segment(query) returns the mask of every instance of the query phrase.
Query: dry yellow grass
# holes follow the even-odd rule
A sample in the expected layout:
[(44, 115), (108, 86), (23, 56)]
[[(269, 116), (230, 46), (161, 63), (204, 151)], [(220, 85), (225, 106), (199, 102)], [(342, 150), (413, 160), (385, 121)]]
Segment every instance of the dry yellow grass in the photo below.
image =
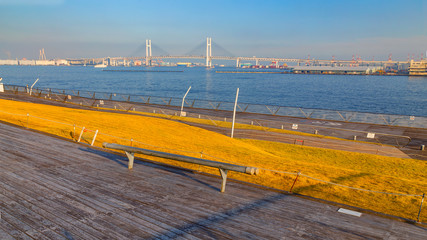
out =
[[(402, 196), (357, 190), (329, 184), (309, 178), (307, 176), (347, 186), (391, 193), (420, 195), (427, 192), (426, 176), (427, 172), (427, 165), (425, 161), (410, 159), (403, 159), (299, 146), (263, 141), (232, 139), (222, 135), (174, 121), (159, 118), (106, 112), (83, 110), (4, 100), (0, 100), (0, 120), (50, 133), (67, 138), (77, 138), (83, 126), (90, 130), (83, 135), (83, 141), (90, 144), (95, 130), (100, 130), (95, 145), (100, 147), (103, 141), (130, 145), (133, 138), (133, 146), (180, 154), (216, 160), (221, 159), (227, 162), (262, 168), (260, 176), (249, 176), (232, 172), (229, 177), (288, 191), (297, 175), (283, 172), (302, 173), (292, 191), (302, 194), (351, 205), (412, 219), (416, 219), (420, 205), (421, 197)], [(219, 170), (160, 159), (146, 158), (188, 168), (217, 174)], [(427, 219), (427, 212), (425, 209), (420, 216), (424, 223)], [(73, 126), (76, 126), (75, 136)], [(274, 170), (279, 172), (270, 171), (266, 169)]]

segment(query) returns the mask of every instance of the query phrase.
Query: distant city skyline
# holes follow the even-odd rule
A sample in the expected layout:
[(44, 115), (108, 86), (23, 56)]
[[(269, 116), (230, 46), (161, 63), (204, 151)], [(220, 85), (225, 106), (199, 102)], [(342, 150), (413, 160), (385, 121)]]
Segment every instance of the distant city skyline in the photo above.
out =
[(47, 58), (114, 57), (118, 56), (145, 55), (145, 39), (152, 39), (153, 55), (182, 55), (190, 52), (206, 41), (206, 37), (212, 37), (212, 52), (214, 56), (222, 55), (297, 58), (304, 58), (308, 57), (319, 59), (351, 59), (354, 54), (365, 60), (386, 60), (391, 53), (393, 59), (404, 61), (410, 56), (417, 59), (426, 54), (427, 46), (427, 0), (402, 0), (316, 1), (312, 0), (298, 1), (275, 0), (267, 1), (218, 0), (214, 1), (190, 0), (139, 1), (135, 0), (114, 1), (50, 0), (0, 0), (0, 59), (38, 59), (40, 49), (44, 48)]

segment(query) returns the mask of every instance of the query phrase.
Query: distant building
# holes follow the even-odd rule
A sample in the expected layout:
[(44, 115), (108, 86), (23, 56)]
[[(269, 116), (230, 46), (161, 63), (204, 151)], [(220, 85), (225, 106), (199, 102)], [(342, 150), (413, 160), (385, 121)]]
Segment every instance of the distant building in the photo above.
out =
[(70, 65), (68, 61), (64, 59), (55, 59), (55, 65), (61, 66), (65, 66), (66, 64), (66, 66)]
[(293, 67), (293, 73), (310, 74), (340, 74), (359, 75), (372, 74), (378, 71), (384, 69), (381, 67), (359, 66), (354, 67), (338, 66), (297, 66)]
[(31, 60), (21, 59), (23, 60), (18, 60), (18, 65), (36, 65), (36, 60)]
[(0, 60), (0, 65), (21, 65), (25, 66), (28, 65), (47, 66), (60, 66), (69, 65), (69, 63), (68, 61), (64, 59), (46, 60), (31, 60), (24, 59), (20, 60)]
[(35, 60), (35, 65), (42, 66), (52, 66), (56, 65), (54, 60)]
[(423, 60), (416, 62), (413, 60), (411, 60), (409, 68), (409, 75), (420, 76), (427, 76), (427, 60)]
[(18, 65), (18, 60), (0, 60), (0, 65)]

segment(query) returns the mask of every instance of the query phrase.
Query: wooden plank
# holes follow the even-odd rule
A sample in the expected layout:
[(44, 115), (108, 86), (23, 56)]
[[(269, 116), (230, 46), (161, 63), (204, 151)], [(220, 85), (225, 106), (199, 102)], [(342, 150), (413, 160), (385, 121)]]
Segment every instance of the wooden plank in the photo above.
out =
[[(171, 209), (162, 207), (154, 206), (148, 206), (144, 208), (139, 208), (134, 210), (134, 214), (141, 216), (149, 217), (151, 221), (162, 222), (163, 225), (171, 225), (165, 231), (158, 235), (153, 236), (153, 238), (166, 238), (189, 237), (194, 237), (203, 239), (206, 238), (206, 233), (210, 233), (208, 235), (212, 237), (213, 235), (220, 239), (227, 238), (231, 237), (222, 231), (217, 229), (209, 228), (209, 227), (199, 223), (199, 218), (189, 212), (181, 212), (181, 214), (177, 214), (176, 209)], [(195, 229), (201, 229), (205, 234), (199, 234), (195, 233)]]
[(96, 237), (92, 239), (98, 239), (103, 237), (103, 233), (88, 227), (86, 224), (82, 224), (79, 220), (79, 218), (74, 216), (73, 212), (69, 209), (64, 208), (64, 206), (58, 204), (54, 201), (50, 200), (46, 198), (38, 192), (18, 186), (20, 190), (17, 190), (16, 185), (12, 186), (6, 185), (3, 179), (0, 181), (0, 185), (3, 189), (7, 190), (9, 194), (18, 194), (13, 197), (21, 199), (21, 205), (23, 200), (27, 200), (34, 204), (35, 202), (38, 208), (54, 216), (58, 219), (62, 219), (58, 222), (62, 222), (61, 226), (67, 229), (77, 229), (77, 231), (71, 231), (75, 234), (78, 233), (82, 233), (83, 239), (91, 239), (91, 235)]
[[(70, 210), (70, 214), (73, 214), (77, 219), (86, 218), (97, 214), (100, 210), (99, 206), (94, 204), (89, 205), (82, 203), (85, 201), (76, 201), (77, 197), (76, 196), (78, 193), (69, 190), (54, 182), (49, 181), (41, 175), (42, 176), (37, 176), (37, 173), (31, 175), (27, 173), (16, 173), (17, 176), (27, 178), (26, 185), (32, 186), (38, 190), (43, 193), (43, 199), (48, 199), (55, 202), (60, 205), (64, 208)], [(65, 191), (60, 192), (64, 189)], [(17, 175), (22, 174), (24, 175)]]
[(1, 225), (0, 228), (0, 239), (5, 240), (14, 240), (15, 238), (13, 237), (7, 232), (1, 228)]
[(15, 239), (31, 240), (32, 238), (28, 235), (25, 233), (21, 231), (4, 219), (3, 220), (3, 215), (2, 218), (0, 220), (0, 228), (4, 231), (5, 231), (11, 236)]
[(2, 217), (0, 223), (2, 226), (2, 228), (5, 227), (9, 228), (10, 233), (13, 237), (25, 239), (38, 239), (46, 240), (50, 239), (39, 232), (34, 230), (30, 225), (28, 225), (9, 213), (10, 212), (4, 211), (2, 209)]
[[(185, 239), (203, 239), (206, 237), (197, 237), (186, 231), (178, 228), (180, 223), (182, 223), (181, 219), (175, 217), (171, 215), (166, 214), (162, 210), (162, 208), (156, 208), (152, 207), (150, 208), (144, 207), (139, 208), (127, 210), (129, 213), (150, 223), (161, 227), (164, 230), (157, 233), (152, 236), (153, 239), (172, 239), (178, 237)], [(151, 212), (150, 209), (154, 209), (155, 214)]]
[[(173, 216), (176, 220), (170, 219), (178, 223), (183, 223), (178, 228), (184, 231), (192, 232), (190, 234), (196, 234), (193, 232), (202, 231), (207, 231), (219, 237), (220, 236), (230, 238), (240, 238), (240, 235), (247, 234), (251, 235), (251, 231), (261, 237), (271, 238), (274, 236), (268, 236), (263, 233), (265, 229), (268, 229), (275, 234), (279, 233), (272, 230), (275, 228), (269, 228), (269, 222), (259, 222), (259, 226), (263, 226), (261, 228), (255, 227), (252, 223), (254, 218), (244, 218), (238, 219), (240, 208), (218, 209), (216, 212), (204, 211), (202, 207), (191, 205), (185, 205), (172, 202), (163, 203), (163, 207), (161, 212), (166, 212), (165, 208), (169, 210), (167, 215)], [(184, 212), (187, 214), (176, 215), (177, 212)], [(229, 231), (222, 231), (225, 229), (229, 229)], [(224, 232), (228, 232), (229, 233), (224, 235)]]
[[(110, 207), (108, 210), (110, 211), (114, 211), (115, 210)], [(99, 214), (98, 216), (97, 214), (95, 218), (99, 218)], [(132, 221), (128, 221), (128, 223), (132, 223), (130, 222)], [(155, 226), (150, 226), (152, 228)], [(101, 219), (100, 222), (103, 222)], [(76, 202), (73, 203), (76, 204)], [(147, 236), (145, 235), (144, 235), (145, 237)], [(120, 218), (123, 219), (125, 218)], [(97, 193), (96, 195), (98, 195)], [(131, 225), (133, 224), (129, 224)], [(110, 220), (111, 222), (111, 219)]]
[[(0, 203), (1, 207), (1, 212), (7, 212), (24, 223), (32, 228), (31, 230), (36, 234), (40, 234), (41, 233), (50, 239), (63, 239), (64, 237), (57, 233), (52, 230), (55, 226), (52, 222), (42, 216), (23, 206), (17, 202), (9, 202), (9, 204)], [(6, 196), (0, 196), (3, 200)]]
[[(71, 223), (66, 221), (43, 209), (38, 203), (34, 204), (32, 199), (28, 199), (29, 201), (23, 199), (18, 200), (19, 205), (26, 208), (43, 217), (44, 219), (40, 222), (44, 222), (43, 227), (48, 228), (53, 230), (63, 237), (61, 238), (83, 239), (100, 239), (98, 238), (92, 238), (88, 233), (84, 233), (82, 230), (78, 229)], [(48, 222), (46, 227), (46, 221)], [(75, 234), (79, 232), (79, 235)], [(12, 197), (19, 198), (14, 196)], [(43, 229), (40, 230), (43, 232)], [(48, 207), (52, 206), (45, 206)], [(10, 194), (12, 193), (7, 193)]]
[(98, 193), (93, 191), (90, 187), (84, 189), (84, 180), (80, 179), (75, 182), (73, 180), (64, 178), (60, 175), (56, 175), (50, 176), (47, 174), (36, 173), (29, 177), (32, 181), (36, 182), (50, 191), (64, 196), (75, 201), (78, 201), (85, 204), (89, 204), (91, 208), (97, 211), (102, 211), (105, 209), (110, 209), (112, 205), (118, 208), (130, 208), (133, 206), (124, 202), (108, 201), (109, 196), (99, 197), (97, 195)]
[[(128, 224), (132, 225), (134, 223), (132, 222), (137, 222), (137, 219), (134, 217), (130, 215), (124, 215), (119, 212), (116, 213), (119, 214), (115, 216), (118, 217), (122, 219), (124, 221), (128, 221)], [(109, 201), (114, 201), (111, 195), (114, 193), (110, 193), (110, 195), (104, 195), (104, 193), (102, 193), (102, 191), (97, 190), (99, 191), (92, 192), (94, 195), (102, 199), (107, 199), (107, 197)], [(149, 225), (151, 226), (145, 226), (149, 229), (155, 229), (155, 226), (150, 224)], [(124, 197), (122, 196), (117, 196), (117, 199), (122, 198)], [(112, 211), (116, 211), (117, 210), (111, 209), (108, 210)], [(125, 217), (131, 220), (131, 221), (128, 220), (124, 218)], [(70, 183), (67, 179), (65, 182)], [(137, 203), (140, 204), (139, 200)], [(80, 181), (79, 181), (80, 183), (82, 182)], [(82, 187), (82, 185), (79, 186)], [(121, 216), (125, 216), (123, 217)]]

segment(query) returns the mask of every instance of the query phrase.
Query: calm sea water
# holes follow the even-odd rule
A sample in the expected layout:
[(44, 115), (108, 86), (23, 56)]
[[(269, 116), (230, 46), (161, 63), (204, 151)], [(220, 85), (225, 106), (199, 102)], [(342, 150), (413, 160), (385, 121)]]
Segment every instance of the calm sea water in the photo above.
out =
[(91, 67), (75, 66), (64, 67), (44, 66), (0, 66), (0, 75), (3, 79), (3, 84), (24, 85), (31, 85), (37, 78), (41, 80), (35, 85), (40, 88), (51, 88), (81, 90), (154, 96), (182, 98), (189, 86), (193, 87), (186, 98), (234, 102), (236, 89), (240, 87), (239, 102), (298, 107), (392, 114), (422, 116), (427, 116), (427, 77), (387, 76), (315, 75), (280, 74), (251, 74), (219, 73), (215, 71), (227, 71), (238, 70), (234, 68), (221, 68), (207, 69), (200, 67), (189, 68), (181, 67), (128, 68), (110, 67), (105, 69), (172, 71), (184, 71), (182, 72), (110, 72)]

